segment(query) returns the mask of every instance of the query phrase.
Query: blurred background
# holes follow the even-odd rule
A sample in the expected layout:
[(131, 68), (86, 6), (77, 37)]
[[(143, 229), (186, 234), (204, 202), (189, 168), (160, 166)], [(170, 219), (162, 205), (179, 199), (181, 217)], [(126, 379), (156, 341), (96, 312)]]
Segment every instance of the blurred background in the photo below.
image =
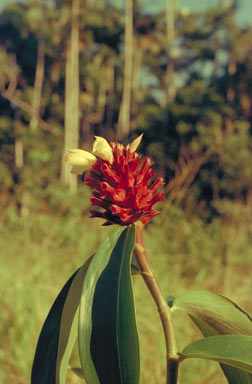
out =
[[(251, 313), (252, 231), (252, 5), (250, 0), (231, 1), (177, 0), (47, 0), (25, 1), (1, 0), (0, 11), (0, 288), (0, 384), (28, 384), (36, 342), (45, 317), (56, 295), (70, 274), (91, 254), (113, 228), (101, 228), (99, 219), (89, 219), (89, 192), (81, 180), (70, 174), (62, 160), (67, 148), (91, 149), (94, 135), (104, 136), (107, 140), (119, 140), (125, 144), (144, 132), (140, 153), (153, 159), (157, 173), (165, 178), (165, 202), (159, 205), (162, 212), (147, 228), (145, 239), (150, 258), (165, 295), (176, 295), (188, 288), (206, 288), (227, 296)], [(141, 383), (160, 384), (165, 376), (165, 359), (161, 327), (153, 304), (140, 278), (134, 276), (142, 364)], [(180, 382), (187, 384), (227, 383), (216, 363), (187, 361), (181, 367)], [(174, 314), (180, 349), (188, 342), (200, 337), (199, 333), (184, 315)], [(79, 383), (78, 379), (69, 375), (68, 383)]]

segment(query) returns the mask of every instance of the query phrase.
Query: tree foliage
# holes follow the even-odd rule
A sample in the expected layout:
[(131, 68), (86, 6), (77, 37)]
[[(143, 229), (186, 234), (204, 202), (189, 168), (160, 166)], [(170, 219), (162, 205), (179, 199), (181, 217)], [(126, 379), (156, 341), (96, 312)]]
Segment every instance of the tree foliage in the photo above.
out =
[[(222, 202), (236, 200), (251, 204), (252, 187), (251, 154), (252, 150), (251, 107), (252, 58), (251, 45), (252, 28), (235, 25), (236, 1), (232, 4), (222, 3), (218, 7), (199, 13), (177, 9), (172, 20), (174, 24), (172, 42), (169, 36), (169, 19), (163, 10), (154, 14), (147, 13), (140, 2), (134, 2), (132, 54), (133, 70), (128, 73), (131, 88), (129, 100), (130, 134), (144, 132), (142, 151), (151, 156), (159, 165), (159, 172), (165, 176), (168, 183), (166, 193), (170, 201), (177, 201), (184, 206), (193, 199), (199, 207), (206, 206), (205, 215), (209, 220), (213, 215), (222, 213)], [(0, 110), (0, 140), (1, 152), (0, 173), (2, 210), (11, 205), (22, 212), (33, 210), (50, 210), (63, 172), (61, 168), (64, 144), (65, 69), (67, 58), (67, 42), (70, 36), (71, 24), (71, 1), (55, 1), (48, 4), (43, 1), (16, 3), (5, 8), (0, 15)], [(124, 9), (109, 2), (81, 2), (79, 25), (79, 86), (79, 146), (88, 149), (95, 133), (113, 141), (120, 133), (119, 115), (125, 89), (125, 55), (128, 51), (125, 46), (125, 24)], [(40, 86), (35, 82), (40, 64), (42, 68)], [(172, 98), (169, 91), (171, 86), (175, 87)], [(32, 129), (35, 116), (37, 129)]]

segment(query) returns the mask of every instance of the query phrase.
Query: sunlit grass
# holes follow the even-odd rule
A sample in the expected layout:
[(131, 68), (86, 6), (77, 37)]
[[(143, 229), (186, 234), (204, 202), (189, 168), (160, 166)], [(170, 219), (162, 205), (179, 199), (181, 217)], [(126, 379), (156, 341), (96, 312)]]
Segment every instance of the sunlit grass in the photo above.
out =
[[(64, 218), (42, 215), (22, 218), (13, 217), (2, 228), (0, 239), (1, 256), (0, 301), (2, 312), (0, 327), (0, 383), (5, 384), (25, 384), (29, 382), (30, 372), (36, 344), (41, 327), (50, 307), (63, 284), (78, 266), (91, 254), (95, 251), (100, 243), (114, 228), (101, 228), (99, 220), (82, 219), (77, 215)], [(145, 241), (151, 263), (160, 283), (165, 296), (171, 294), (175, 296), (184, 290), (190, 288), (205, 288), (224, 294), (252, 313), (252, 306), (250, 296), (251, 288), (251, 280), (249, 276), (251, 265), (249, 261), (248, 240), (243, 232), (238, 236), (232, 249), (241, 250), (242, 258), (234, 251), (230, 252), (226, 266), (221, 265), (221, 240), (219, 235), (220, 223), (205, 225), (198, 221), (188, 222), (182, 217), (175, 220), (171, 213), (171, 218), (158, 219), (154, 225), (150, 225), (145, 234)], [(160, 384), (165, 376), (165, 351), (161, 323), (153, 302), (140, 276), (133, 276), (137, 316), (141, 347), (141, 384), (149, 383)], [(215, 362), (190, 360), (183, 363), (180, 370), (180, 383), (192, 384), (215, 383), (223, 384), (227, 382)], [(189, 342), (201, 336), (185, 314), (174, 313), (174, 321), (180, 350)], [(78, 383), (78, 380), (70, 379), (71, 383)]]

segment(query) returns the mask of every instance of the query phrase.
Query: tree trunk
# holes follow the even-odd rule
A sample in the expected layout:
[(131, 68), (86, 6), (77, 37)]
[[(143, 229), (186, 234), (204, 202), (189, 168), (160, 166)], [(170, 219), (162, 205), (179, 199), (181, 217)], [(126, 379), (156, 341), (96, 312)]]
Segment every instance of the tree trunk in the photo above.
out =
[(168, 64), (166, 72), (166, 81), (167, 101), (168, 103), (173, 102), (176, 95), (175, 75), (174, 66), (174, 54), (172, 50), (173, 48), (175, 36), (175, 27), (177, 8), (177, 0), (166, 0), (166, 11), (167, 33), (167, 46)]
[[(142, 65), (142, 51), (141, 47), (139, 43), (139, 36), (134, 34), (133, 39), (133, 66), (134, 70), (132, 73), (132, 94), (135, 95), (139, 93), (140, 85), (140, 73)], [(136, 16), (137, 15), (141, 14), (141, 1), (139, 0), (135, 0), (134, 8), (135, 12)], [(133, 99), (134, 101), (134, 96)]]
[(118, 140), (123, 138), (123, 137), (128, 135), (130, 130), (130, 116), (131, 94), (132, 83), (133, 61), (133, 32), (133, 0), (126, 0), (125, 21), (125, 46), (124, 69), (124, 74), (123, 93), (119, 116), (117, 135)]
[(23, 151), (23, 142), (22, 138), (15, 138), (15, 165), (18, 169), (22, 168), (24, 164)]
[(34, 131), (38, 129), (40, 114), (40, 110), (42, 91), (44, 77), (44, 73), (45, 51), (45, 43), (43, 39), (40, 39), (38, 43), (38, 51), (35, 78), (33, 93), (32, 104), (32, 114), (30, 122), (30, 129)]
[[(65, 131), (64, 156), (68, 149), (74, 148), (78, 148), (79, 136), (79, 22), (80, 4), (79, 0), (72, 0), (71, 32), (69, 40), (67, 44), (66, 61), (65, 90)], [(69, 167), (63, 162), (62, 164), (63, 168), (63, 175), (64, 183), (69, 186), (71, 193), (75, 195), (77, 188), (77, 176), (69, 173)]]
[(101, 135), (106, 137), (109, 141), (110, 140), (114, 141), (115, 137), (114, 138), (115, 133), (113, 129), (113, 113), (114, 109), (115, 87), (115, 66), (113, 57), (112, 57), (108, 60), (107, 64), (106, 75), (108, 89), (106, 110), (106, 119), (105, 124), (101, 129)]
[(133, 79), (132, 83), (132, 87), (133, 95), (137, 94), (139, 92), (140, 86), (140, 73), (142, 65), (142, 51), (140, 46), (139, 45), (139, 38), (135, 38), (134, 43), (134, 71), (132, 75), (132, 79)]

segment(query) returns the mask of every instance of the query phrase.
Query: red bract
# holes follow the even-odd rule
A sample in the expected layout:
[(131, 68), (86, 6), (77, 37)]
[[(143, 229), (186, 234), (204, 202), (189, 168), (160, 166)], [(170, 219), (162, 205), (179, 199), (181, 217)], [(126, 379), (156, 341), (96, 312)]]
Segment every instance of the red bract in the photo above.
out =
[(99, 217), (106, 220), (103, 225), (117, 224), (122, 226), (129, 225), (139, 220), (145, 225), (148, 223), (151, 218), (159, 214), (159, 212), (152, 210), (154, 204), (164, 199), (163, 193), (156, 193), (157, 189), (164, 184), (161, 177), (157, 178), (150, 186), (150, 180), (154, 177), (155, 173), (151, 167), (152, 163), (148, 157), (141, 163), (140, 156), (135, 152), (131, 152), (128, 145), (126, 148), (121, 144), (115, 143), (110, 143), (114, 158), (112, 164), (105, 160), (98, 159), (91, 169), (85, 181), (87, 185), (94, 189), (91, 200), (92, 205), (102, 208), (104, 211), (91, 210), (91, 217)]

